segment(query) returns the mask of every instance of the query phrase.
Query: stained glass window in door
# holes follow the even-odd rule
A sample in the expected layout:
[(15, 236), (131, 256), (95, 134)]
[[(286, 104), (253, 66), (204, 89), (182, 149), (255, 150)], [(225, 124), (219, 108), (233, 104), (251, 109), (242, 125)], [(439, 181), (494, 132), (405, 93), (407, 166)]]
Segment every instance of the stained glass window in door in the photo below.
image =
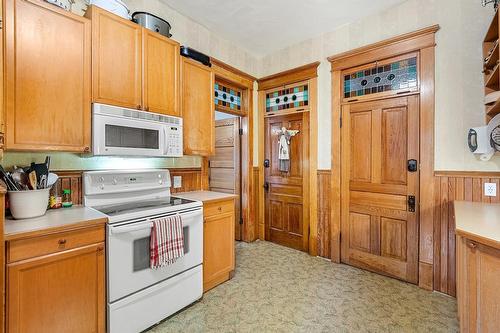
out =
[(344, 98), (349, 98), (390, 91), (394, 91), (398, 90), (416, 88), (418, 83), (417, 62), (417, 57), (413, 56), (406, 59), (399, 60), (394, 62), (382, 65), (377, 65), (372, 68), (365, 69), (344, 75)]

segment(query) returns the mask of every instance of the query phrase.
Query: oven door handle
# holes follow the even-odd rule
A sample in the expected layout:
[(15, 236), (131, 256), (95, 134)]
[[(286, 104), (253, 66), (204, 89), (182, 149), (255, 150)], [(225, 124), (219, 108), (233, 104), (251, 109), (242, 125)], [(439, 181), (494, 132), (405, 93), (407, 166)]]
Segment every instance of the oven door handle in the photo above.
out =
[[(122, 226), (111, 226), (111, 234), (120, 234), (132, 232), (147, 229), (151, 229), (153, 225), (152, 221), (157, 218), (152, 218), (140, 223), (134, 223)], [(184, 221), (192, 218), (198, 216), (202, 217), (202, 210), (197, 210), (197, 211), (179, 214), (183, 220), (183, 226), (187, 226), (192, 224), (192, 222), (184, 223)], [(160, 218), (162, 217), (157, 217)]]
[(111, 227), (111, 230), (110, 228), (112, 234), (119, 234), (128, 233), (141, 230), (147, 229), (151, 229), (154, 223), (148, 220), (146, 223), (134, 224), (126, 226)]

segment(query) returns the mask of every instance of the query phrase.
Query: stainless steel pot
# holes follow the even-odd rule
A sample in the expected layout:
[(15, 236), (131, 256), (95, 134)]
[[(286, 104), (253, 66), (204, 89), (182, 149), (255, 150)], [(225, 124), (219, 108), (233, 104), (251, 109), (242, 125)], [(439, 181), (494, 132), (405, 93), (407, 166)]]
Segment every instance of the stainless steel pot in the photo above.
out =
[(173, 35), (170, 34), (171, 26), (166, 20), (159, 17), (149, 13), (145, 12), (134, 12), (132, 16), (132, 20), (136, 23), (148, 29), (156, 32), (169, 38)]

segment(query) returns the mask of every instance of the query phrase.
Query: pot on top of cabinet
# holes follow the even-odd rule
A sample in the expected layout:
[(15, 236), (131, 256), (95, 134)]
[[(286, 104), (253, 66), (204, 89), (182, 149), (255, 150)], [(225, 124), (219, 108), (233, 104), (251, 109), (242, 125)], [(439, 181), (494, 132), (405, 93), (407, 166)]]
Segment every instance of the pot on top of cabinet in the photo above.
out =
[(178, 43), (155, 32), (113, 14), (95, 6), (90, 6), (85, 16), (92, 19), (92, 64), (93, 80), (92, 85), (93, 101), (100, 103), (176, 116), (180, 116), (179, 98), (180, 52)]
[(134, 12), (132, 16), (132, 20), (143, 27), (161, 34), (166, 37), (170, 38), (172, 36), (171, 32), (170, 34), (171, 26), (167, 21), (155, 15), (145, 12)]

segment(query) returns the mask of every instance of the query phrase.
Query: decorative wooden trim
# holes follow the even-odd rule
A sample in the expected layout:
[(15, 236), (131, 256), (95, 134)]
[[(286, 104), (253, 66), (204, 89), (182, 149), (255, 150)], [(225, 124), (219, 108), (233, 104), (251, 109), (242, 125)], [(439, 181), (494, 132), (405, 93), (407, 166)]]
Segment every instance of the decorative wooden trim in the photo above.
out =
[[(434, 187), (429, 185), (434, 183), (434, 90), (435, 34), (440, 27), (436, 25), (430, 27), (382, 41), (328, 58), (331, 63), (332, 73), (332, 175), (331, 183), (332, 191), (331, 233), (332, 251), (331, 257), (333, 262), (340, 262), (340, 214), (341, 198), (340, 194), (341, 186), (341, 141), (340, 124), (342, 95), (342, 71), (349, 68), (415, 51), (420, 52), (420, 167), (420, 215), (419, 262), (429, 265), (433, 265)], [(427, 288), (432, 276), (432, 270), (424, 269), (419, 274), (422, 288)]]
[[(212, 58), (213, 64), (212, 68), (214, 72), (216, 81), (218, 79), (233, 85), (239, 86), (243, 91), (242, 97), (244, 109), (247, 111), (243, 113), (233, 113), (241, 117), (241, 128), (243, 132), (241, 139), (241, 171), (242, 179), (241, 194), (243, 225), (242, 230), (242, 240), (248, 242), (254, 241), (258, 237), (256, 231), (257, 225), (255, 211), (255, 204), (253, 197), (254, 176), (253, 169), (253, 89), (255, 78), (220, 61), (216, 59)], [(203, 170), (206, 168), (207, 172), (203, 174), (203, 178), (207, 184), (201, 187), (208, 189), (208, 160), (204, 157)]]
[[(424, 48), (435, 46), (435, 41), (434, 34), (440, 29), (439, 25), (434, 25), (416, 31), (401, 35), (368, 45), (335, 55), (328, 57), (328, 61), (331, 62), (332, 70), (341, 70), (361, 65), (367, 63), (395, 56), (402, 54), (420, 50)], [(363, 62), (358, 61), (362, 58)]]
[(329, 258), (331, 257), (331, 239), (330, 235), (331, 231), (331, 206), (332, 202), (331, 197), (331, 189), (330, 185), (331, 175), (331, 169), (326, 170), (317, 170), (317, 189), (318, 215), (317, 238), (318, 256)]
[[(264, 139), (265, 97), (265, 91), (279, 86), (303, 81), (307, 81), (309, 85), (310, 102), (309, 103), (309, 112), (305, 113), (309, 118), (309, 150), (308, 191), (308, 196), (304, 195), (304, 202), (308, 202), (309, 216), (309, 254), (315, 256), (318, 254), (317, 233), (317, 218), (318, 214), (317, 191), (317, 126), (317, 95), (318, 91), (317, 86), (317, 68), (321, 62), (316, 62), (269, 76), (259, 80), (259, 128), (263, 130), (259, 135), (258, 148), (259, 146), (259, 166), (263, 166), (265, 148)], [(259, 186), (259, 220), (259, 239), (265, 240), (265, 199), (263, 186)], [(264, 184), (264, 169), (260, 167), (259, 178), (259, 184)]]
[(230, 78), (230, 81), (237, 85), (239, 85), (249, 89), (253, 89), (253, 83), (258, 80), (258, 79), (240, 70), (212, 57), (211, 58), (212, 68), (215, 74), (221, 76), (225, 77)]
[(316, 62), (305, 65), (278, 73), (259, 79), (258, 82), (259, 91), (263, 90), (267, 90), (273, 88), (302, 81), (310, 80), (317, 77), (317, 69), (321, 62)]
[(434, 176), (437, 177), (463, 177), (482, 178), (489, 177), (491, 178), (500, 177), (500, 172), (494, 171), (454, 171), (436, 170), (438, 171), (434, 171)]

